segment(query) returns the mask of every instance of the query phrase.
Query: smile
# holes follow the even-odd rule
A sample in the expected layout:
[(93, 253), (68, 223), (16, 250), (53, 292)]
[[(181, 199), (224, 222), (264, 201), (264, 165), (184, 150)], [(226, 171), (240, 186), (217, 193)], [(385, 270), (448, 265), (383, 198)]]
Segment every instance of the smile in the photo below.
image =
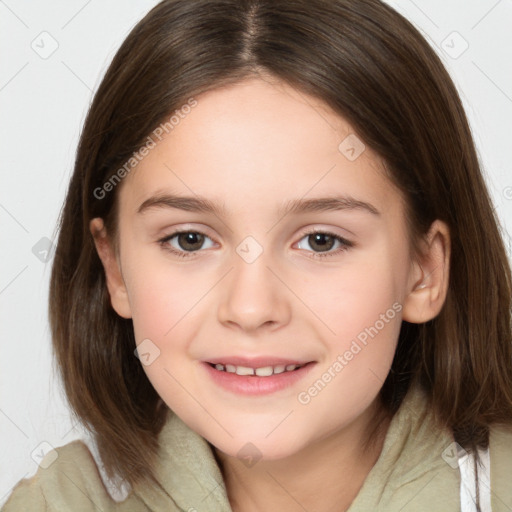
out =
[(209, 380), (217, 387), (238, 395), (256, 396), (261, 395), (266, 395), (298, 386), (300, 382), (316, 364), (315, 360), (306, 363), (298, 362), (285, 364), (281, 361), (277, 364), (268, 364), (269, 360), (263, 365), (255, 363), (253, 366), (236, 364), (232, 361), (223, 363), (218, 360), (214, 362), (203, 361), (201, 365), (205, 370)]
[(226, 364), (216, 363), (218, 364), (208, 363), (211, 365), (217, 370), (229, 373), (235, 373), (241, 376), (251, 376), (253, 375), (261, 377), (267, 377), (285, 372), (290, 372), (300, 368), (305, 365), (296, 365), (294, 364), (284, 365), (266, 366), (254, 368), (243, 366), (238, 366), (231, 364)]

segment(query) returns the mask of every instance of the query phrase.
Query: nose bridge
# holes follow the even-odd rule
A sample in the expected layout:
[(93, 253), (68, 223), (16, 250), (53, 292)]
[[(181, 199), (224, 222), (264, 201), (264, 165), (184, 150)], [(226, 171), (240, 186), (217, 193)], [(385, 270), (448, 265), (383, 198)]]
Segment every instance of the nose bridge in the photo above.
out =
[(266, 249), (252, 236), (247, 236), (236, 246), (232, 261), (234, 267), (222, 288), (221, 298), (218, 310), (218, 318), (221, 323), (237, 324), (245, 330), (253, 330), (265, 324), (279, 325), (288, 320), (289, 309), (286, 303), (287, 299), (283, 289), (282, 285), (269, 268), (273, 266), (270, 256), (272, 251)]

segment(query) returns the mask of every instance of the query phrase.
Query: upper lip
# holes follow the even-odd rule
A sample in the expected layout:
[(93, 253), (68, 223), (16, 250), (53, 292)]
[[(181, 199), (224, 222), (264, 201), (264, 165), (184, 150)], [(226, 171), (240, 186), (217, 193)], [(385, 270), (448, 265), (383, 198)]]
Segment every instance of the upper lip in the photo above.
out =
[(289, 365), (293, 364), (299, 366), (312, 362), (311, 360), (301, 360), (293, 358), (281, 358), (273, 356), (263, 356), (251, 358), (232, 356), (227, 356), (223, 357), (214, 357), (203, 362), (214, 364), (230, 364), (236, 366), (241, 366), (251, 368), (260, 368), (268, 366)]

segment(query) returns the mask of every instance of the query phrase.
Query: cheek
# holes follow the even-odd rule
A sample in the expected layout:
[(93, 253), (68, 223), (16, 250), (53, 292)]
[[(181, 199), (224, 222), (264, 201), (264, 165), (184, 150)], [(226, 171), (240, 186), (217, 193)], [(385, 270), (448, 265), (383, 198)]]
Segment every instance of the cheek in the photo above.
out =
[(155, 264), (147, 264), (140, 258), (135, 269), (126, 278), (129, 291), (135, 337), (137, 345), (141, 344), (140, 354), (150, 354), (146, 359), (140, 355), (143, 368), (151, 383), (158, 393), (170, 407), (177, 411), (187, 411), (191, 405), (189, 395), (183, 386), (190, 378), (190, 362), (187, 355), (189, 345), (196, 335), (202, 322), (197, 318), (201, 308), (196, 306), (205, 292), (206, 283), (191, 274), (187, 275), (182, 269), (168, 265), (164, 268)]
[(380, 255), (360, 253), (343, 263), (336, 272), (326, 273), (324, 277), (308, 282), (301, 291), (302, 295), (308, 298), (308, 302), (319, 317), (330, 329), (334, 343), (354, 338), (361, 332), (378, 322), (379, 331), (385, 329), (387, 337), (388, 322), (382, 327), (380, 317), (388, 312), (385, 320), (393, 320), (397, 311), (397, 305), (393, 308), (394, 304), (401, 305), (402, 297), (401, 284), (402, 280), (401, 271), (405, 265), (397, 265), (395, 255), (389, 252), (382, 251)]
[(401, 324), (401, 315), (402, 305), (387, 294), (375, 294), (365, 297), (360, 301), (355, 300), (343, 310), (339, 312), (338, 320), (334, 327), (336, 334), (331, 340), (329, 351), (329, 356), (324, 365), (326, 370), (340, 375), (345, 384), (349, 383), (350, 387), (360, 387), (359, 391), (363, 390), (367, 385), (371, 385), (372, 380), (377, 386), (383, 383), (389, 370), (395, 351)]
[(399, 248), (395, 250), (383, 243), (380, 249), (359, 253), (352, 258), (348, 258), (334, 277), (324, 279), (322, 289), (318, 289), (318, 282), (308, 284), (309, 290), (304, 290), (304, 295), (312, 298), (312, 306), (329, 329), (330, 335), (325, 338), (326, 356), (317, 375), (302, 390), (304, 394), (297, 400), (303, 405), (311, 403), (310, 411), (329, 403), (342, 403), (346, 405), (345, 411), (360, 411), (363, 404), (367, 405), (375, 397), (385, 380), (392, 363), (400, 330), (402, 314), (402, 283), (406, 268)]
[(123, 263), (123, 273), (128, 292), (134, 327), (137, 342), (145, 338), (164, 340), (171, 337), (178, 328), (187, 323), (193, 318), (195, 306), (211, 285), (203, 274), (189, 270), (175, 261), (170, 261), (162, 250), (152, 247), (140, 249), (136, 251), (127, 244), (126, 251), (127, 258)]
[(210, 273), (188, 270), (174, 262), (170, 262), (162, 255), (155, 255), (154, 251), (137, 251), (135, 258), (124, 263), (124, 273), (130, 302), (135, 339), (137, 344), (144, 343), (151, 353), (159, 355), (151, 364), (144, 365), (144, 369), (154, 386), (160, 394), (166, 393), (172, 396), (179, 396), (182, 390), (172, 379), (171, 374), (183, 381), (189, 364), (189, 347), (197, 337), (204, 322), (204, 303), (219, 277)]
[(350, 423), (365, 411), (377, 396), (389, 372), (394, 356), (401, 323), (401, 304), (397, 302), (391, 303), (384, 296), (378, 300), (374, 295), (362, 305), (353, 304), (353, 310), (340, 313), (339, 320), (335, 327), (337, 335), (331, 338), (327, 356), (313, 377), (304, 382), (296, 398), (303, 421), (312, 423), (320, 431), (330, 432)]
[(366, 286), (362, 283), (353, 290), (338, 297), (336, 302), (338, 315), (335, 330), (339, 338), (345, 340), (357, 339), (363, 344), (370, 337), (376, 337), (391, 340), (399, 327), (393, 326), (401, 320), (396, 316), (403, 308), (393, 282), (381, 280), (376, 286), (372, 283)]

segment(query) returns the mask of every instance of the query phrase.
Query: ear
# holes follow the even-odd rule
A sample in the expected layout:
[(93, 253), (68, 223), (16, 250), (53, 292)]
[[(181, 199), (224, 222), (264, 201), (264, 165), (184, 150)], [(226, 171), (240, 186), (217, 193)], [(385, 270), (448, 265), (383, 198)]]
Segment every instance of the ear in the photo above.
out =
[(410, 290), (404, 301), (403, 314), (403, 320), (413, 323), (424, 323), (436, 317), (441, 310), (446, 298), (449, 280), (449, 268), (451, 244), (448, 226), (440, 220), (436, 220), (432, 224), (423, 242), (422, 253), (420, 260), (414, 262), (410, 278)]
[(123, 318), (131, 318), (131, 311), (126, 288), (122, 275), (119, 263), (117, 259), (113, 245), (107, 234), (103, 219), (99, 218), (95, 218), (90, 221), (89, 228), (94, 240), (96, 249), (104, 268), (107, 285), (113, 309)]

